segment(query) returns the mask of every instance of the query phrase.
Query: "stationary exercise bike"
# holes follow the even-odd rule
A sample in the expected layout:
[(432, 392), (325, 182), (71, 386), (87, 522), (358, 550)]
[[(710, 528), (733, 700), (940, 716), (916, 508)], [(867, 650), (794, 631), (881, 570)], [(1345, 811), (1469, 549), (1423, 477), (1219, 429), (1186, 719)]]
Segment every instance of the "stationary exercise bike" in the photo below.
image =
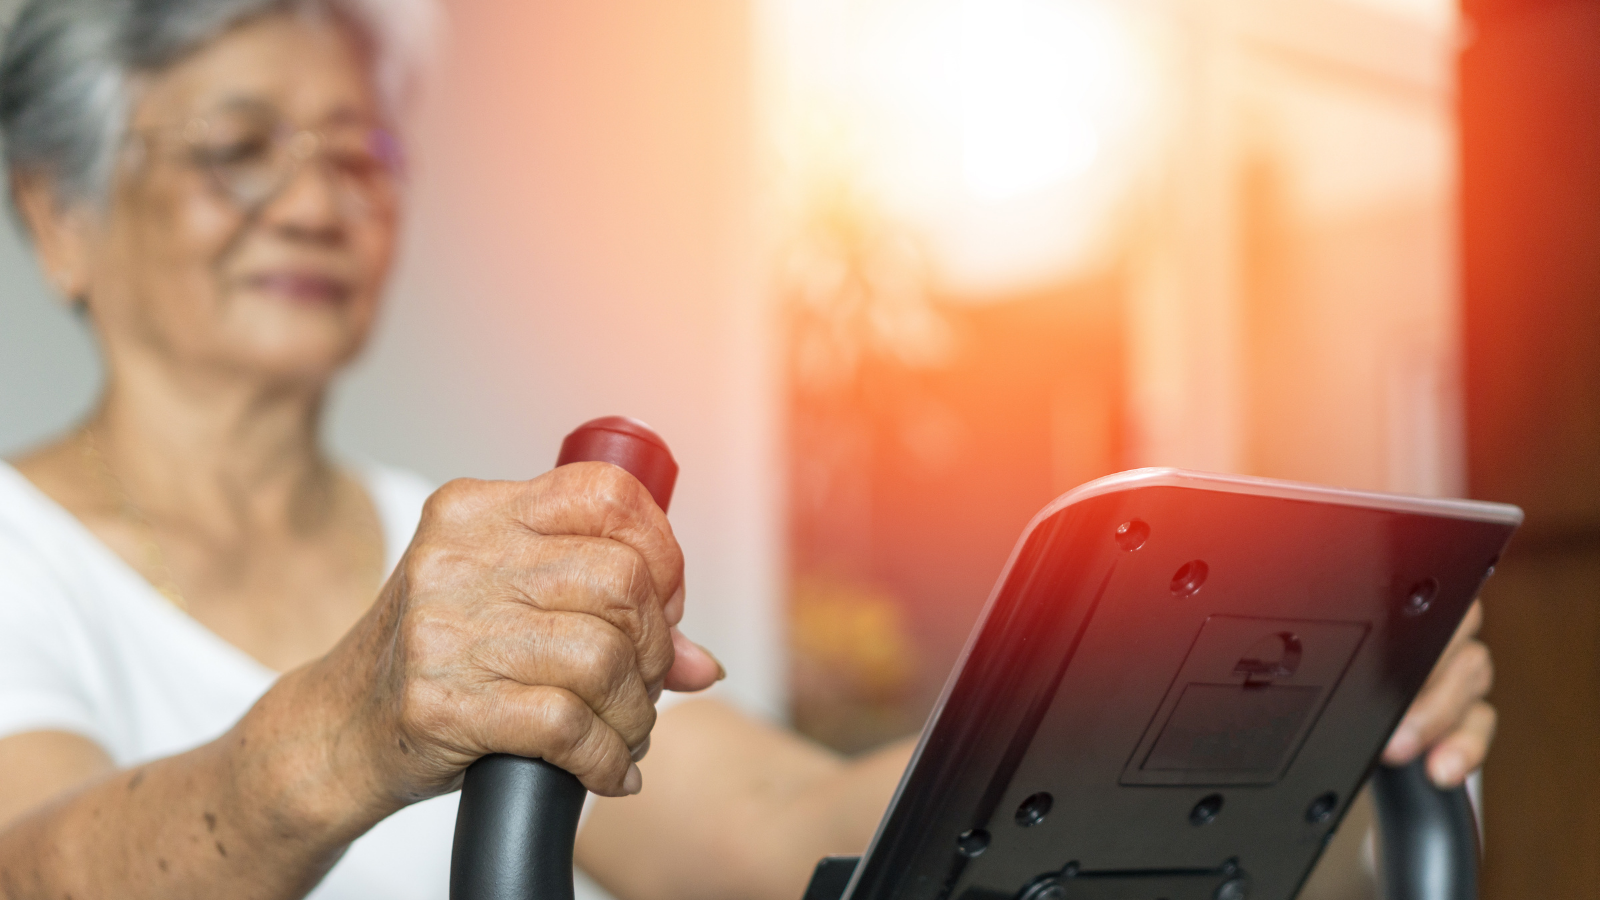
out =
[[(1522, 518), (1513, 506), (1341, 492), (1302, 484), (1142, 469), (1092, 483), (1063, 496), (1031, 522), (991, 597), (866, 856), (821, 860), (803, 900), (1290, 900), (1365, 781), (1373, 787), (1380, 825), (1383, 883), (1387, 900), (1475, 900), (1479, 834), (1466, 792), (1434, 788), (1420, 761), (1398, 769), (1376, 764), (1378, 753)], [(544, 761), (492, 754), (469, 767), (462, 791), (451, 878), (451, 900), (572, 900), (572, 846), (586, 793), (575, 777)], [(678, 469), (660, 436), (633, 419), (609, 418), (586, 423), (565, 440), (557, 464), (607, 460), (635, 474), (665, 511)]]

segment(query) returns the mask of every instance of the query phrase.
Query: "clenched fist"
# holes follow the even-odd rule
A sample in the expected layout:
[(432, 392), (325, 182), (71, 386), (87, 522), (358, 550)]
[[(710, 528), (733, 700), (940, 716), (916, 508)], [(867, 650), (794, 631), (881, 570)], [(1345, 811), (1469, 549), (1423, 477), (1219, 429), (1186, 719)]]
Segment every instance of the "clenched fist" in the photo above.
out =
[(675, 631), (684, 606), (683, 557), (665, 515), (640, 483), (615, 465), (589, 462), (564, 466), (529, 482), (453, 481), (431, 496), (414, 539), (369, 615), (318, 667), (352, 696), (346, 732), (335, 742), (355, 750), (372, 794), (395, 807), (457, 788), (466, 766), (490, 752), (542, 758), (576, 775), (590, 791), (610, 796), (637, 793), (642, 783), (635, 759), (642, 754), (655, 718), (654, 701), (663, 687), (698, 691), (721, 675), (715, 659)]

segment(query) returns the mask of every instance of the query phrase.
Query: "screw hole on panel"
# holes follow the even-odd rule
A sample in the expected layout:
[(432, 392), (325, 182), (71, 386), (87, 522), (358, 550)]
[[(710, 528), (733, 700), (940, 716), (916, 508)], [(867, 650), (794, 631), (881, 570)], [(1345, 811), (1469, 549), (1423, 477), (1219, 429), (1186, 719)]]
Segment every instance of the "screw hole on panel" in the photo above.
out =
[(1207, 825), (1214, 821), (1220, 813), (1225, 800), (1221, 794), (1212, 794), (1203, 798), (1192, 810), (1189, 817), (1191, 823), (1197, 827)]
[(988, 832), (982, 829), (971, 829), (958, 836), (958, 850), (964, 855), (970, 858), (979, 856), (987, 849), (990, 839)]
[(1305, 815), (1307, 821), (1313, 824), (1320, 824), (1332, 817), (1338, 806), (1338, 797), (1336, 793), (1330, 791), (1323, 794), (1314, 799), (1308, 807)]
[(1200, 560), (1195, 560), (1182, 565), (1174, 575), (1171, 582), (1171, 590), (1177, 597), (1184, 598), (1192, 596), (1198, 592), (1205, 582), (1209, 573), (1209, 569), (1206, 563)]
[(1123, 523), (1116, 528), (1115, 537), (1118, 544), (1124, 551), (1134, 551), (1140, 549), (1148, 539), (1150, 532), (1149, 526), (1140, 520), (1134, 519)]
[(1419, 616), (1428, 611), (1437, 595), (1439, 587), (1437, 580), (1433, 578), (1428, 578), (1411, 586), (1404, 601), (1402, 609), (1407, 616)]
[(1052, 878), (1047, 878), (1036, 882), (1024, 889), (1020, 900), (1066, 900), (1067, 896), (1065, 887), (1058, 881)]
[(1228, 880), (1218, 887), (1214, 895), (1215, 900), (1246, 900), (1249, 894), (1250, 883), (1247, 879), (1237, 877)]
[(1039, 792), (1028, 797), (1018, 807), (1015, 814), (1015, 819), (1018, 824), (1024, 827), (1029, 827), (1040, 824), (1050, 812), (1053, 804), (1053, 796), (1047, 792)]

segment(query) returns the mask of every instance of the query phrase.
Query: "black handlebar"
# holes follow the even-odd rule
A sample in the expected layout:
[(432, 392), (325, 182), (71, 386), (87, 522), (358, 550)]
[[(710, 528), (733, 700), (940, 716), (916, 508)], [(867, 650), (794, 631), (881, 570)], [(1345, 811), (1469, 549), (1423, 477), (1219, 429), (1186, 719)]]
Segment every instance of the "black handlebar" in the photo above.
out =
[(450, 880), (451, 900), (573, 900), (573, 847), (586, 792), (578, 778), (543, 760), (496, 754), (480, 758), (466, 771), (457, 819)]
[[(484, 757), (468, 768), (464, 778), (454, 841), (450, 883), (450, 900), (573, 900), (573, 848), (586, 793), (578, 778), (546, 761), (497, 754)], [(642, 422), (622, 417), (610, 417), (587, 422), (565, 438), (556, 466), (583, 461), (610, 462), (628, 471), (646, 487), (663, 511), (668, 509), (678, 469), (665, 442)]]
[(1429, 781), (1421, 759), (1402, 768), (1378, 767), (1371, 780), (1378, 813), (1381, 848), (1381, 868), (1384, 900), (1477, 900), (1478, 834), (1473, 808), (1464, 788), (1440, 790)]

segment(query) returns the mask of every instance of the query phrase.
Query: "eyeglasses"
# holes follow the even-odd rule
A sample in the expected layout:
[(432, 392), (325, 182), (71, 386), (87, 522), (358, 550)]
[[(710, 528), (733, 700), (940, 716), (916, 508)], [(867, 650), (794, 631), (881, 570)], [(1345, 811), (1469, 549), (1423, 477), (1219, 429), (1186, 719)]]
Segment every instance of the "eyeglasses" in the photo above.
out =
[(338, 123), (319, 129), (298, 129), (273, 115), (250, 111), (234, 111), (194, 118), (175, 128), (155, 128), (136, 137), (176, 137), (182, 159), (199, 171), (243, 212), (254, 213), (279, 195), (307, 165), (320, 163), (343, 213), (357, 218), (391, 214), (397, 204), (403, 173), (403, 157), (398, 139), (388, 130), (356, 122)]

